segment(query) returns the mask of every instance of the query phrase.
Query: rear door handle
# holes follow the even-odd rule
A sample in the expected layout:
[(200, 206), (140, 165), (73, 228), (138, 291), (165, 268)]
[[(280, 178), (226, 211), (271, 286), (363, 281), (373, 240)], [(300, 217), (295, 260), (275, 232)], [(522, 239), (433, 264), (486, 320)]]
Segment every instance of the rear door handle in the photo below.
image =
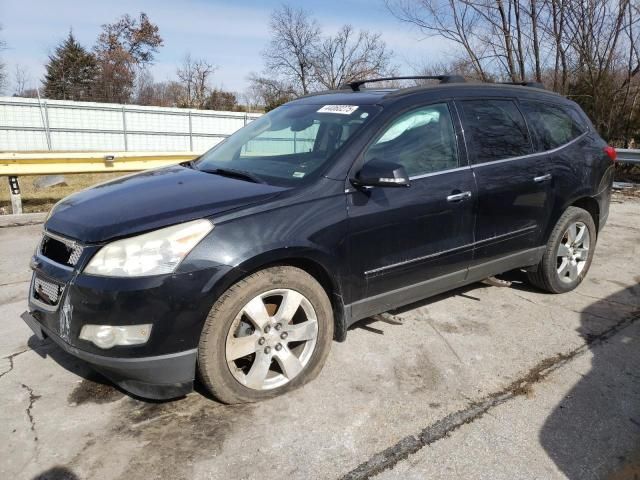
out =
[(470, 198), (471, 198), (472, 194), (471, 191), (465, 191), (447, 196), (447, 201), (450, 202), (456, 202)]
[(553, 177), (552, 176), (551, 174), (545, 174), (545, 175), (534, 177), (534, 182), (539, 183), (549, 180)]

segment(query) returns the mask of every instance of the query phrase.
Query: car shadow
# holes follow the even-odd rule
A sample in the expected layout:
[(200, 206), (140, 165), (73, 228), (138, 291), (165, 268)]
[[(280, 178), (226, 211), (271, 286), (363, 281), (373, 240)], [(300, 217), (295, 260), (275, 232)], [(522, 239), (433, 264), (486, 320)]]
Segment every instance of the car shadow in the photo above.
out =
[(55, 466), (44, 471), (34, 476), (32, 480), (80, 480), (78, 476), (74, 472), (68, 468), (63, 466)]
[(160, 400), (148, 399), (134, 395), (121, 388), (100, 373), (85, 362), (69, 354), (49, 339), (41, 340), (33, 335), (28, 339), (27, 346), (43, 359), (50, 358), (60, 366), (81, 379), (77, 386), (69, 392), (67, 400), (69, 404), (76, 405), (87, 403), (101, 404), (114, 402), (126, 397), (145, 403), (152, 404), (168, 403), (185, 397), (166, 400)]
[(451, 290), (389, 311), (378, 315), (374, 315), (358, 321), (351, 325), (347, 330), (364, 330), (375, 334), (384, 335), (384, 330), (377, 328), (371, 325), (381, 322), (390, 325), (403, 325), (403, 320), (402, 315), (409, 311), (430, 305), (454, 296), (458, 296), (477, 301), (482, 301), (477, 297), (472, 292), (487, 288), (495, 288), (477, 281), (476, 283), (456, 288)]
[(593, 303), (581, 312), (580, 335), (585, 339), (592, 357), (591, 368), (556, 406), (546, 420), (539, 434), (540, 443), (559, 469), (571, 480), (603, 478), (632, 480), (640, 477), (640, 285), (634, 285)]

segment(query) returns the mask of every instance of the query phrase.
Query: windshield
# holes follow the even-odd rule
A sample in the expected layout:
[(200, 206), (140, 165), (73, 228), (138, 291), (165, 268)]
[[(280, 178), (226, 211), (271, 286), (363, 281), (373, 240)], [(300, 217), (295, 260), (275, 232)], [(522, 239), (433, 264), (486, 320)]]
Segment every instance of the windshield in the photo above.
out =
[(280, 107), (252, 122), (203, 155), (194, 166), (199, 170), (223, 173), (230, 171), (249, 174), (248, 178), (255, 178), (268, 183), (287, 186), (296, 184), (318, 172), (333, 156), (337, 150), (379, 111), (379, 107), (372, 105), (359, 106), (353, 105), (324, 105), (294, 104)]

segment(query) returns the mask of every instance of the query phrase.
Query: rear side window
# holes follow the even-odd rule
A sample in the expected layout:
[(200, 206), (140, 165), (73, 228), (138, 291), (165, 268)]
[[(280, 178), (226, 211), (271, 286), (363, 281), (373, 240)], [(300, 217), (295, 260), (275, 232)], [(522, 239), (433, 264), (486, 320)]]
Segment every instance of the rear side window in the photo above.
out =
[(529, 125), (536, 137), (537, 141), (537, 150), (540, 151), (550, 150), (561, 146), (576, 138), (587, 130), (576, 111), (570, 107), (561, 105), (556, 105), (534, 101), (521, 101), (520, 103), (527, 118)]
[(499, 100), (484, 99), (461, 101), (466, 129), (466, 136), (474, 163), (482, 163), (525, 155), (532, 153), (532, 148), (526, 124), (522, 115), (513, 101), (509, 100)]

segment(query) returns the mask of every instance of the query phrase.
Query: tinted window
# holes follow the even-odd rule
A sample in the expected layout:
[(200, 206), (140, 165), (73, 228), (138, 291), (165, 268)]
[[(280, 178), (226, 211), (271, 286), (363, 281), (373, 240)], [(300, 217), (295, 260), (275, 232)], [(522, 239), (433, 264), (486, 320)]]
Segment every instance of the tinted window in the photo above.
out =
[(569, 107), (533, 101), (522, 101), (521, 105), (527, 117), (529, 125), (536, 137), (538, 150), (540, 151), (553, 149), (565, 144), (582, 134), (586, 129), (580, 120), (578, 114), (574, 110)]
[(206, 171), (213, 171), (217, 169), (232, 169), (247, 172), (269, 183), (280, 185), (293, 185), (320, 173), (322, 167), (332, 160), (339, 149), (359, 130), (374, 117), (381, 108), (371, 105), (321, 105), (292, 103), (278, 108), (250, 123), (204, 154), (196, 164), (196, 168)]
[(369, 148), (365, 154), (365, 163), (378, 160), (394, 162), (404, 166), (410, 176), (414, 176), (458, 167), (455, 135), (451, 117), (447, 104), (442, 103), (421, 108), (402, 115), (392, 122)]
[(470, 148), (470, 152), (476, 163), (481, 163), (530, 154), (532, 150), (527, 128), (522, 115), (512, 100), (483, 100), (462, 101), (466, 129), (465, 133)]
[(263, 157), (285, 155), (297, 153), (312, 152), (318, 132), (318, 129), (320, 124), (319, 120), (315, 120), (309, 126), (300, 130), (293, 130), (289, 127), (279, 130), (268, 130), (257, 135), (243, 145), (240, 151), (240, 157)]

